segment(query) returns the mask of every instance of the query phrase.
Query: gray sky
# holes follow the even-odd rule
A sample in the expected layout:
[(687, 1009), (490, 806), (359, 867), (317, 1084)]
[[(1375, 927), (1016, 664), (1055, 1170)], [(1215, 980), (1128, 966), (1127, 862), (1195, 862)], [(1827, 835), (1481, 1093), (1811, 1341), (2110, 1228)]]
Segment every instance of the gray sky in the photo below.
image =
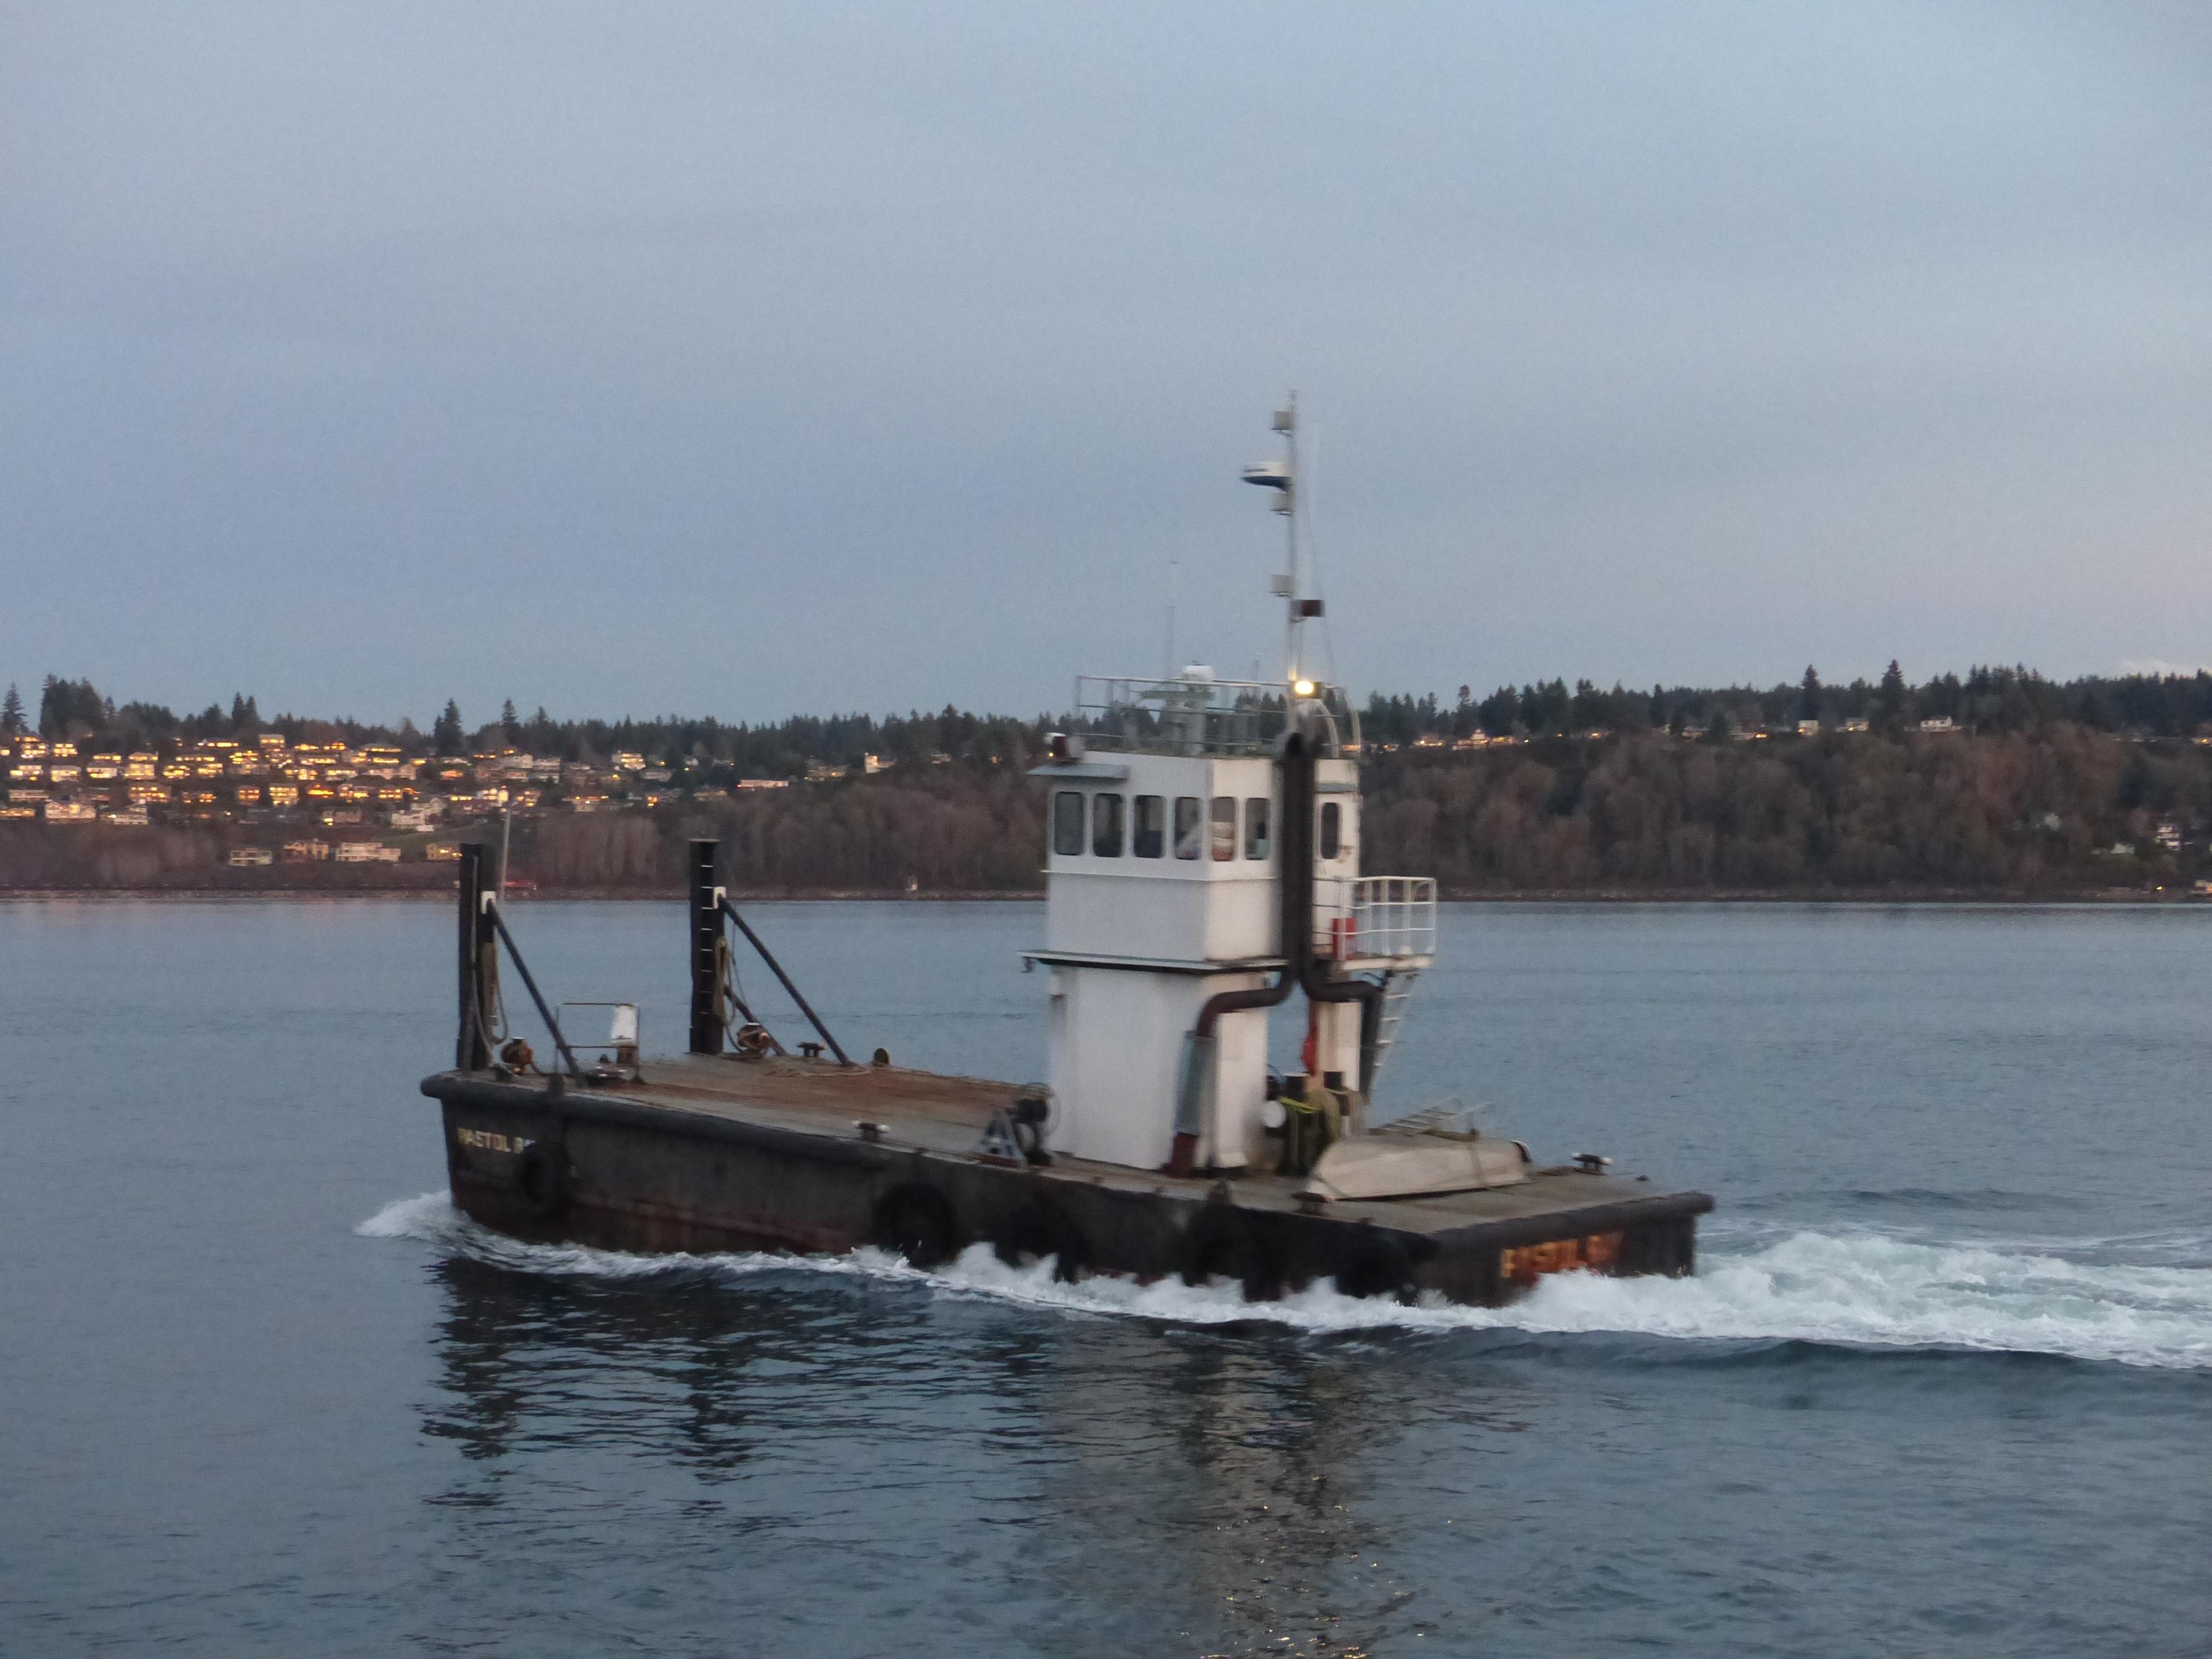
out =
[(2212, 658), (2212, 11), (2191, 3), (1202, 5), (109, 5), (76, 0), (0, 9), (0, 680), (88, 676), (116, 697), (425, 720), (449, 694), (481, 720), (506, 696), (559, 714), (1064, 707), (1073, 673), (1156, 671), (1170, 562), (1181, 563), (1182, 647), (1239, 673), (1275, 649), (1275, 523), (1236, 471), (1267, 452), (1267, 411), (1296, 386), (1318, 449), (1312, 492), (1339, 667), (1354, 688), (1425, 690), (1552, 677), (1709, 683), (2025, 661), (2061, 675)]

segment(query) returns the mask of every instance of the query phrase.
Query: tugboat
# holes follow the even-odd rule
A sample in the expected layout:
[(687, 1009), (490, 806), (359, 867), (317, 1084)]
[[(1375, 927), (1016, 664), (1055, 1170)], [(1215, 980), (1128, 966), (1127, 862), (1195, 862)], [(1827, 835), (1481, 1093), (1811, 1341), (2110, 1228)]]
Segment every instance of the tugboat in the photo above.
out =
[[(457, 1063), (421, 1085), (442, 1108), (453, 1200), (479, 1224), (518, 1237), (647, 1251), (765, 1249), (833, 1254), (875, 1244), (927, 1269), (985, 1244), (1007, 1262), (1048, 1261), (1062, 1280), (1095, 1273), (1237, 1282), (1255, 1301), (1328, 1282), (1346, 1294), (1500, 1305), (1553, 1272), (1686, 1274), (1710, 1196), (1614, 1173), (1595, 1155), (1538, 1167), (1527, 1147), (1442, 1110), (1372, 1123), (1369, 1103), (1411, 988), (1436, 952), (1437, 894), (1431, 878), (1360, 874), (1359, 728), (1347, 695), (1312, 672), (1304, 634), (1323, 605), (1302, 591), (1295, 404), (1275, 415), (1282, 458), (1245, 470), (1285, 520), (1285, 663), (1280, 682), (1225, 682), (1199, 665), (1159, 678), (1080, 679), (1073, 718), (1032, 773), (1046, 793), (1046, 938), (1024, 959), (1044, 979), (1048, 1081), (1042, 1088), (852, 1061), (717, 881), (718, 843), (693, 842), (688, 915), (692, 991), (689, 1053), (640, 1062), (635, 1008), (618, 1006), (588, 1067), (523, 963), (500, 908), (486, 848), (462, 848)], [(764, 957), (821, 1038), (789, 1054), (735, 995), (731, 927)], [(544, 1068), (520, 1038), (495, 1044), (501, 944), (553, 1037)], [(1297, 997), (1307, 1012), (1302, 1072), (1278, 1077), (1267, 1063), (1268, 1012)]]

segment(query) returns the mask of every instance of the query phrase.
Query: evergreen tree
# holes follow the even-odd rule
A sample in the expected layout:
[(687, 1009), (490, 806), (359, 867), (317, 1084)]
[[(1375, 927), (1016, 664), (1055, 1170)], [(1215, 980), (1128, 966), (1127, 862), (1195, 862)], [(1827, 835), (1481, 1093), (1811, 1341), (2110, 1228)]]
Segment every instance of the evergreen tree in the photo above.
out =
[(1821, 684), (1814, 666), (1808, 665), (1801, 684), (1799, 716), (1800, 720), (1818, 720), (1821, 714), (1820, 702)]
[(1901, 729), (1906, 716), (1907, 689), (1898, 660), (1893, 659), (1884, 673), (1876, 691), (1875, 722), (1881, 730), (1893, 732)]
[(49, 674), (43, 684), (39, 729), (42, 735), (65, 738), (98, 731), (105, 723), (107, 703), (90, 681), (70, 681)]
[(465, 750), (465, 733), (461, 714), (455, 700), (450, 699), (434, 723), (432, 735), (434, 751), (440, 756), (460, 756)]
[(521, 726), (514, 701), (510, 698), (503, 702), (500, 720), (501, 732), (506, 742), (511, 745), (520, 744), (523, 734)]
[(26, 732), (27, 726), (22, 701), (16, 685), (10, 682), (3, 700), (0, 700), (0, 735), (19, 735)]

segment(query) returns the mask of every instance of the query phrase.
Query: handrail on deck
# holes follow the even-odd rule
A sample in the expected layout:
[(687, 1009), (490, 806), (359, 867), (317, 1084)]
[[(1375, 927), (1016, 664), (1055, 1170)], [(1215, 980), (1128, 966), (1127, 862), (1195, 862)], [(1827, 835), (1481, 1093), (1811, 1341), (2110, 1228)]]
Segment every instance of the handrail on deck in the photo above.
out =
[(1316, 947), (1338, 960), (1433, 957), (1437, 935), (1437, 883), (1432, 877), (1378, 876), (1338, 879), (1328, 884), (1339, 888), (1316, 908), (1326, 925), (1316, 932)]

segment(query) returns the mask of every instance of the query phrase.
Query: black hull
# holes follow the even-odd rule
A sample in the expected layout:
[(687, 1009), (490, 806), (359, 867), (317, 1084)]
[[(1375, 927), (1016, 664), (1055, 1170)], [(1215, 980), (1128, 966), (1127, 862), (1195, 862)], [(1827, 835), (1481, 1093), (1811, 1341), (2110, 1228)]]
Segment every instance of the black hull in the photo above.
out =
[(1472, 1214), (1493, 1195), (1303, 1207), (1278, 1177), (1215, 1183), (1070, 1163), (1040, 1168), (574, 1091), (554, 1098), (544, 1089), (482, 1073), (445, 1073), (425, 1080), (423, 1092), (441, 1101), (453, 1200), (473, 1220), (517, 1239), (647, 1253), (758, 1250), (837, 1255), (871, 1243), (898, 1249), (921, 1267), (939, 1266), (973, 1243), (991, 1243), (1004, 1260), (1055, 1257), (1062, 1273), (1240, 1279), (1249, 1297), (1265, 1300), (1324, 1279), (1356, 1294), (1438, 1294), (1458, 1304), (1500, 1306), (1551, 1272), (1582, 1268), (1617, 1275), (1688, 1273), (1694, 1263), (1696, 1218), (1713, 1207), (1705, 1194), (1662, 1190), (1615, 1177), (1562, 1172), (1512, 1190), (1511, 1214)]

